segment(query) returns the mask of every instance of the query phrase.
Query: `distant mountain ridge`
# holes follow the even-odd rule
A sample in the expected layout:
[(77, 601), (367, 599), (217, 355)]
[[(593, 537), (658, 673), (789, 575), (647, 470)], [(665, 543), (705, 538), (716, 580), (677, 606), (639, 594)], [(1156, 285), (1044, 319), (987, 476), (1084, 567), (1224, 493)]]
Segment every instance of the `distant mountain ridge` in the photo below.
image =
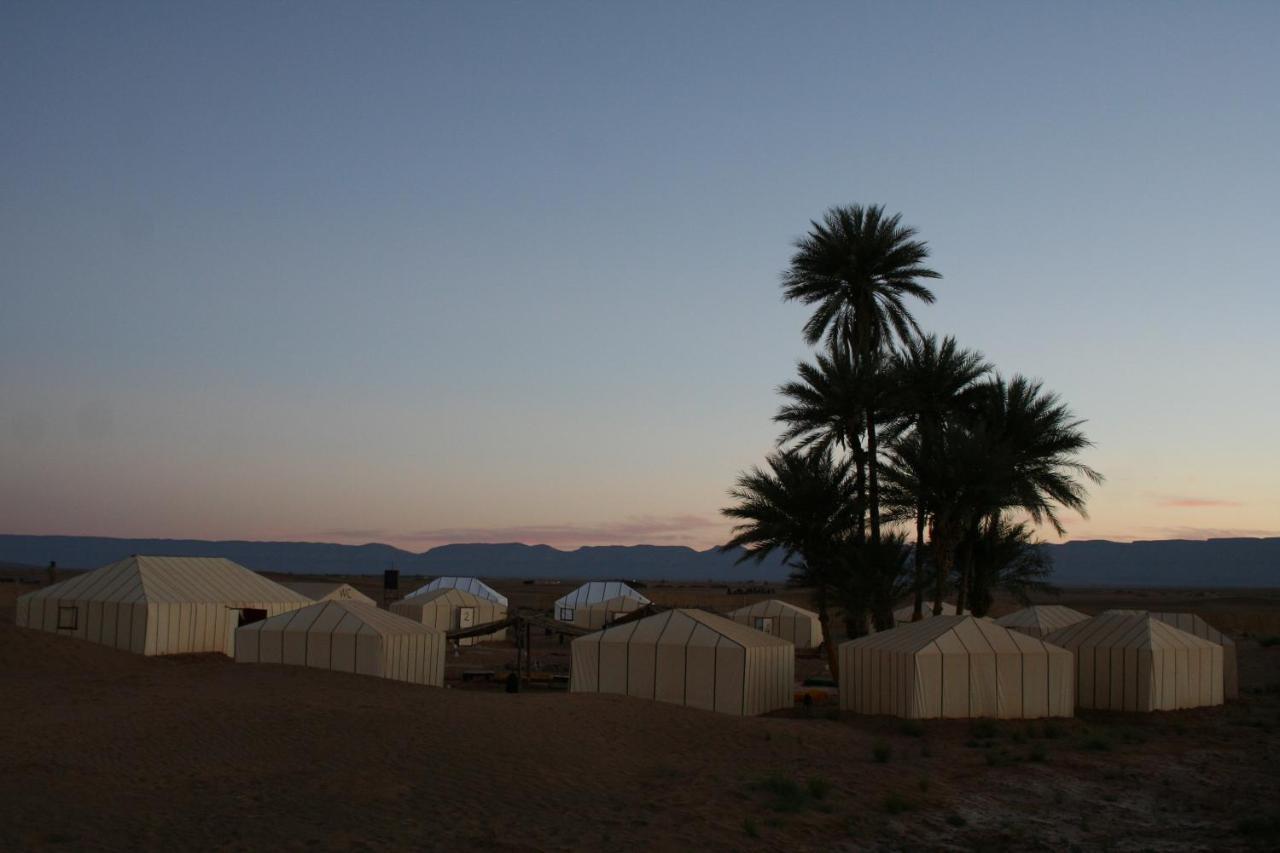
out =
[[(678, 546), (587, 546), (567, 552), (547, 545), (503, 544), (451, 544), (416, 553), (383, 544), (347, 545), (331, 543), (179, 540), (0, 534), (0, 561), (41, 566), (54, 559), (63, 568), (95, 568), (134, 553), (226, 557), (255, 570), (303, 574), (376, 574), (394, 566), (406, 575), (460, 575), (500, 578), (622, 579), (692, 581), (785, 580), (788, 571), (779, 558), (736, 564), (737, 554)], [(1280, 538), (1143, 541), (1128, 543), (1094, 540), (1045, 545), (1055, 564), (1054, 583), (1067, 586), (1267, 587), (1280, 587)]]

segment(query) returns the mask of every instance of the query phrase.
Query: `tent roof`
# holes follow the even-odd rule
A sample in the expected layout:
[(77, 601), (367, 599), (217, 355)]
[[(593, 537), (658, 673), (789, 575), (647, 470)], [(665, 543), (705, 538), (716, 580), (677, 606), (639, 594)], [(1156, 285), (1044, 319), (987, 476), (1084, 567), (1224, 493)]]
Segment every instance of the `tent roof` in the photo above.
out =
[(31, 593), (31, 597), (121, 602), (195, 603), (263, 603), (268, 602), (311, 603), (312, 599), (253, 572), (225, 558), (177, 557), (134, 555), (117, 562)]
[(996, 623), (1008, 627), (1026, 627), (1037, 628), (1045, 632), (1051, 632), (1090, 618), (1088, 615), (1067, 607), (1058, 605), (1037, 605), (1024, 608), (996, 619)]
[(554, 607), (558, 609), (562, 607), (574, 608), (605, 601), (612, 598), (625, 597), (635, 599), (644, 604), (651, 603), (649, 599), (637, 592), (625, 583), (616, 581), (592, 581), (583, 584), (570, 593), (556, 600)]
[(907, 623), (844, 644), (910, 654), (920, 652), (932, 646), (945, 635), (951, 635), (960, 642), (961, 647), (971, 652), (1066, 652), (1050, 645), (1046, 642), (1006, 628), (989, 619), (965, 615), (943, 615)]
[(442, 576), (434, 579), (422, 587), (408, 594), (405, 598), (411, 598), (444, 588), (460, 589), (473, 595), (493, 601), (504, 606), (508, 605), (507, 597), (499, 593), (487, 584), (475, 577), (453, 576)]
[(341, 588), (346, 587), (364, 598), (369, 598), (346, 582), (282, 582), (281, 585), (315, 600), (319, 600)]
[(666, 636), (679, 637), (686, 640), (691, 632), (701, 626), (745, 648), (792, 646), (791, 642), (751, 628), (718, 615), (695, 609), (680, 608), (661, 612), (641, 619), (607, 627), (600, 631), (577, 638), (573, 642), (630, 642), (633, 638), (642, 637), (648, 642), (659, 643)]
[(414, 634), (438, 634), (443, 632), (369, 604), (349, 601), (326, 600), (244, 626), (237, 630), (286, 630), (296, 619), (298, 625), (326, 624), (322, 620), (328, 614), (328, 623), (335, 628), (341, 625), (345, 631), (361, 630), (366, 627), (381, 637)]
[(1053, 632), (1043, 637), (1046, 642), (1065, 647), (1144, 649), (1205, 647), (1216, 644), (1175, 628), (1143, 611), (1110, 611)]
[[(443, 587), (431, 591), (406, 597), (402, 602), (427, 604), (433, 601), (444, 600), (451, 605), (462, 606), (476, 606), (481, 600), (489, 600), (459, 588)], [(491, 602), (498, 605), (498, 602)]]
[(749, 616), (778, 616), (784, 613), (795, 616), (814, 619), (818, 619), (818, 614), (814, 612), (797, 606), (779, 599), (769, 599), (736, 609), (729, 614), (731, 618), (738, 615)]

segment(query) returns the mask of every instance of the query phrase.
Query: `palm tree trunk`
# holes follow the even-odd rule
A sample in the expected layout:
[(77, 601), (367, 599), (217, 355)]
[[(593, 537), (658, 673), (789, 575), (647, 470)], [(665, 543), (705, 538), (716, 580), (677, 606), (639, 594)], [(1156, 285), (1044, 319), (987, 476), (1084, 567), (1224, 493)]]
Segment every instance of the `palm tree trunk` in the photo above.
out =
[(925, 522), (925, 508), (923, 500), (919, 500), (917, 504), (916, 525), (916, 536), (914, 554), (914, 580), (915, 592), (912, 621), (920, 621), (923, 617), (924, 579), (923, 564), (923, 542)]
[(825, 598), (819, 599), (817, 608), (823, 643), (826, 653), (831, 676), (835, 683), (839, 685), (838, 653), (831, 630), (831, 621)]
[(878, 454), (876, 438), (876, 424), (874, 411), (868, 407), (866, 422), (867, 426), (867, 451), (869, 504), (871, 539), (871, 544), (877, 547), (880, 543), (880, 525), (878, 471)]
[(856, 540), (860, 542), (865, 540), (866, 491), (866, 458), (861, 446), (861, 427), (859, 423), (851, 419), (846, 428), (848, 445), (855, 464), (855, 490), (858, 503), (858, 522), (855, 534)]
[(946, 525), (940, 525), (935, 515), (932, 541), (936, 574), (935, 581), (935, 594), (932, 612), (934, 616), (940, 616), (942, 612), (942, 605), (945, 595), (946, 582), (950, 572), (953, 557), (949, 534), (944, 529)]

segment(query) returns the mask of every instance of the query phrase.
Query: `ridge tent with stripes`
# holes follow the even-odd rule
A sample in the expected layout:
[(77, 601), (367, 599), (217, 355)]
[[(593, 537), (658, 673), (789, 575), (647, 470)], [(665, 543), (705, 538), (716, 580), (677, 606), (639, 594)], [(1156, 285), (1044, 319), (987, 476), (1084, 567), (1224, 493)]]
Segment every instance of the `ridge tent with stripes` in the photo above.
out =
[(283, 586), (305, 596), (314, 601), (331, 600), (342, 600), (368, 604), (376, 606), (375, 600), (361, 592), (349, 584), (337, 582), (282, 582)]
[(1034, 637), (1041, 638), (1046, 634), (1088, 619), (1089, 615), (1064, 606), (1056, 605), (1037, 605), (1024, 608), (996, 619), (996, 623)]
[(988, 619), (969, 616), (943, 615), (907, 624), (842, 644), (839, 649), (839, 687), (841, 708), (864, 714), (883, 714), (915, 719), (986, 717), (1012, 719), (1072, 716), (1074, 704), (1072, 653), (999, 625)]
[(727, 616), (734, 621), (792, 642), (797, 649), (807, 649), (819, 647), (822, 642), (822, 633), (818, 614), (778, 599), (772, 599), (754, 603), (730, 612)]
[(406, 599), (430, 593), (440, 589), (458, 589), (484, 599), (492, 601), (505, 607), (509, 606), (508, 598), (477, 578), (473, 577), (451, 576), (444, 576), (436, 578), (405, 596)]
[(15, 620), (17, 625), (78, 638), (145, 655), (215, 652), (234, 654), (234, 631), (244, 619), (266, 618), (311, 604), (313, 600), (224, 558), (135, 555), (17, 598)]
[(367, 604), (329, 600), (237, 629), (235, 658), (238, 663), (272, 663), (303, 666), (378, 677), (430, 686), (443, 686), (447, 640), (443, 632)]
[(587, 629), (600, 629), (610, 624), (619, 618), (647, 606), (649, 602), (623, 595), (601, 601), (593, 602), (575, 607), (559, 608), (557, 612), (566, 617), (559, 620)]
[[(469, 593), (459, 588), (448, 588), (442, 587), (427, 593), (406, 598), (391, 604), (389, 610), (393, 613), (429, 627), (448, 632), (505, 620), (508, 614), (508, 608), (491, 600)], [(480, 642), (499, 641), (507, 638), (507, 628), (502, 628), (492, 633), (477, 637), (465, 637), (458, 641), (460, 645), (467, 646)]]
[(572, 643), (571, 692), (618, 694), (737, 715), (755, 715), (793, 706), (794, 644), (747, 627), (726, 618), (695, 609), (674, 609), (577, 638)]
[[(611, 581), (592, 581), (583, 584), (571, 592), (556, 600), (553, 607), (554, 616), (557, 620), (576, 624), (576, 611), (589, 605), (600, 604), (613, 599), (628, 598), (638, 602), (637, 607), (650, 604), (650, 600), (623, 582)], [(637, 609), (632, 606), (629, 610)]]
[(1171, 710), (1223, 704), (1224, 698), (1223, 646), (1177, 629), (1144, 611), (1108, 612), (1046, 635), (1045, 641), (1074, 651), (1077, 701), (1080, 708), (1133, 711)]

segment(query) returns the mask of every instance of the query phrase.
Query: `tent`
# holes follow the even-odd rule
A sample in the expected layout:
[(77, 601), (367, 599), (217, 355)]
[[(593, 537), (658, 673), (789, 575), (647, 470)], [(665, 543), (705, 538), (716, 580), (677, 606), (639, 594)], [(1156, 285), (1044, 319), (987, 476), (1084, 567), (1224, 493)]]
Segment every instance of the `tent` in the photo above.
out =
[(329, 600), (239, 628), (236, 632), (236, 661), (240, 663), (278, 663), (368, 675), (430, 686), (443, 686), (447, 640), (443, 632), (366, 604)]
[(361, 592), (349, 584), (333, 582), (287, 582), (282, 585), (309, 598), (314, 601), (331, 600), (342, 600), (368, 604), (376, 606), (375, 600)]
[(819, 647), (822, 642), (822, 633), (818, 615), (813, 612), (780, 600), (773, 599), (762, 601), (733, 611), (727, 615), (734, 621), (792, 642), (797, 649), (807, 649)]
[[(900, 624), (913, 622), (914, 601), (913, 603), (894, 611), (893, 615), (896, 623)], [(926, 597), (922, 614), (923, 620), (933, 617), (933, 601)], [(956, 609), (954, 605), (943, 601), (941, 616), (956, 616)]]
[(501, 594), (477, 578), (469, 577), (446, 576), (437, 578), (408, 594), (406, 598), (430, 593), (443, 588), (459, 589), (481, 598), (492, 601), (505, 607), (509, 605), (507, 597)]
[(1090, 618), (1088, 615), (1067, 607), (1056, 605), (1037, 605), (1027, 607), (996, 619), (997, 624), (1040, 638), (1051, 632)]
[(599, 629), (634, 611), (647, 606), (647, 602), (627, 596), (619, 596), (614, 598), (590, 603), (572, 608), (559, 608), (558, 612), (571, 618), (561, 620), (582, 628)]
[(577, 624), (576, 610), (595, 604), (601, 604), (612, 599), (628, 598), (638, 602), (635, 607), (626, 607), (628, 611), (650, 603), (649, 599), (622, 582), (612, 582), (594, 581), (583, 584), (570, 593), (556, 600), (553, 607), (553, 614), (557, 620)]
[[(507, 619), (508, 610), (506, 606), (459, 589), (442, 587), (428, 593), (412, 596), (392, 604), (389, 608), (391, 612), (427, 626), (446, 632), (474, 627)], [(471, 645), (478, 642), (505, 640), (508, 631), (504, 628), (491, 634), (464, 638), (458, 642), (462, 645)]]
[(865, 714), (886, 714), (908, 718), (965, 718), (988, 717), (1011, 719), (1069, 716), (1073, 713), (1072, 655), (1068, 651), (998, 625), (992, 620), (970, 616), (943, 615), (898, 627), (844, 643), (839, 648), (839, 687), (841, 708)]
[(1071, 650), (1075, 653), (1077, 702), (1083, 708), (1135, 711), (1171, 710), (1221, 704), (1224, 699), (1223, 646), (1179, 630), (1145, 612), (1108, 612), (1045, 635), (1045, 641)]
[(1220, 645), (1223, 649), (1223, 665), (1224, 697), (1229, 700), (1238, 699), (1238, 671), (1236, 646), (1232, 638), (1215, 628), (1198, 615), (1179, 612), (1151, 612), (1151, 616), (1184, 632)]
[(574, 639), (572, 643), (571, 691), (626, 695), (739, 715), (754, 715), (793, 706), (794, 650), (792, 643), (750, 628), (720, 616), (693, 609), (675, 609)]
[(173, 557), (136, 555), (17, 598), (16, 625), (84, 639), (144, 655), (219, 652), (230, 655), (234, 653), (234, 630), (238, 625), (311, 605), (312, 600), (224, 558)]

